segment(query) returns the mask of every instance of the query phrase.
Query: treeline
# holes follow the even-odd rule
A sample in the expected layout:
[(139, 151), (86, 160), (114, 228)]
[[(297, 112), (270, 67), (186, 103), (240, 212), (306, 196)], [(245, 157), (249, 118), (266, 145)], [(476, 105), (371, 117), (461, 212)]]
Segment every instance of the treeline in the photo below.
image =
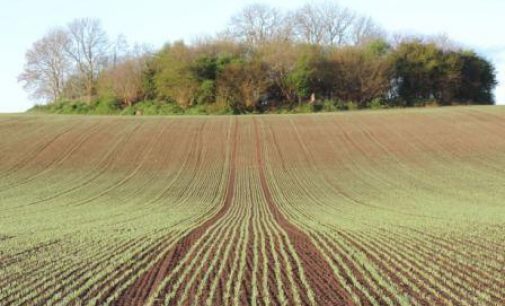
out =
[(47, 106), (40, 106), (35, 109), (57, 112), (109, 113), (120, 112), (125, 114), (146, 113), (238, 113), (276, 111), (307, 111), (420, 106), (428, 104), (446, 105), (457, 104), (494, 104), (493, 90), (497, 83), (493, 64), (474, 52), (456, 47), (447, 40), (438, 38), (400, 37), (391, 38), (369, 18), (361, 16), (346, 8), (328, 2), (320, 4), (308, 4), (294, 11), (285, 12), (263, 5), (248, 6), (231, 18), (228, 28), (214, 37), (187, 44), (181, 41), (168, 44), (161, 49), (154, 51), (142, 46), (129, 47), (122, 37), (111, 43), (97, 19), (81, 19), (70, 23), (67, 27), (50, 31), (27, 52), (25, 68), (19, 78), (34, 97), (51, 101)]

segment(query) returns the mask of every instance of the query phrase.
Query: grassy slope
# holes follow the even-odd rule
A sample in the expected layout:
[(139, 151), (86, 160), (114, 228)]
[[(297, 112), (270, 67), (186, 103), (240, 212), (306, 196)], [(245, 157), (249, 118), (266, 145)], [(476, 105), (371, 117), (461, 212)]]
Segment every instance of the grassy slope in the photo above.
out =
[[(265, 262), (268, 272), (258, 269), (248, 286), (256, 287), (260, 297), (268, 296), (266, 287), (279, 285), (261, 278), (267, 272), (278, 282), (286, 282), (277, 289), (285, 292), (286, 298), (310, 301), (310, 284), (291, 286), (289, 281), (304, 280), (287, 266), (300, 264), (298, 259), (287, 260), (297, 241), (285, 237), (268, 211), (257, 171), (256, 144), (264, 156), (266, 177), (276, 205), (295, 224), (307, 233), (332, 268), (335, 276), (352, 301), (358, 302), (366, 300), (381, 304), (460, 301), (464, 304), (493, 304), (504, 300), (505, 238), (505, 187), (505, 109), (497, 106), (305, 115), (279, 115), (231, 117), (137, 118), (20, 115), (1, 115), (0, 120), (0, 304), (19, 303), (23, 301), (67, 302), (99, 296), (114, 298), (157, 259), (160, 253), (218, 210), (227, 186), (234, 121), (240, 126), (237, 185), (230, 217), (251, 220), (251, 232), (226, 218), (221, 222), (224, 233), (228, 226), (241, 233), (213, 252), (237, 269), (236, 278), (246, 266), (229, 254), (244, 252), (235, 248), (234, 239), (260, 253), (267, 249), (256, 237), (267, 237), (280, 248), (272, 248), (270, 257), (278, 262), (277, 267)], [(196, 269), (195, 291), (205, 275), (204, 268)], [(260, 266), (263, 259), (252, 256), (253, 267)], [(119, 285), (111, 292), (105, 287), (114, 285), (115, 279)], [(255, 143), (255, 133), (259, 133), (259, 143)], [(167, 281), (169, 290), (177, 290)]]

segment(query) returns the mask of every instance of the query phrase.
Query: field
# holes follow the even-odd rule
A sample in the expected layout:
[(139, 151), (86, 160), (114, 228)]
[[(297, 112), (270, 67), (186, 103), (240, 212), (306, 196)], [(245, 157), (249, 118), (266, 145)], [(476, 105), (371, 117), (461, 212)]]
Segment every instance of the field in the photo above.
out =
[(0, 115), (0, 305), (505, 305), (505, 107), (463, 107), (434, 109), (378, 111), (312, 115), (290, 115), (139, 118), (16, 115)]

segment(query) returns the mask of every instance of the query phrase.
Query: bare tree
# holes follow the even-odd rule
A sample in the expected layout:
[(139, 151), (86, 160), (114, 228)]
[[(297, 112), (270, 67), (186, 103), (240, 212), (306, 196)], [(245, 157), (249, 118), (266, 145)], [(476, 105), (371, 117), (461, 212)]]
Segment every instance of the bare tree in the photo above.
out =
[(228, 34), (234, 38), (244, 41), (248, 44), (254, 46), (261, 44), (274, 39), (289, 39), (290, 34), (289, 27), (286, 23), (287, 19), (283, 15), (278, 9), (269, 6), (258, 4), (254, 4), (244, 8), (240, 13), (232, 17), (228, 30)]
[(383, 29), (374, 22), (373, 19), (367, 16), (362, 16), (355, 19), (351, 27), (350, 32), (350, 43), (354, 45), (361, 45), (377, 39), (382, 38), (385, 36)]
[(338, 6), (336, 3), (331, 2), (327, 2), (322, 4), (322, 9), (325, 13), (323, 19), (326, 31), (325, 36), (325, 42), (330, 45), (343, 45), (348, 42), (349, 34), (351, 28), (354, 21), (356, 17), (356, 14), (347, 8)]
[(319, 45), (323, 43), (325, 30), (323, 17), (323, 13), (318, 6), (307, 4), (295, 12), (292, 17), (293, 22), (296, 35), (301, 40), (306, 43)]
[(89, 102), (95, 92), (96, 80), (100, 72), (106, 64), (108, 58), (109, 44), (106, 33), (103, 29), (99, 20), (86, 18), (75, 20), (68, 25), (68, 34), (71, 42), (67, 45), (66, 52), (76, 64), (77, 71), (85, 81), (85, 91)]
[(64, 51), (67, 47), (69, 43), (69, 37), (65, 31), (58, 29), (51, 31), (42, 38), (34, 43), (31, 49), (26, 52), (26, 61), (23, 73), (18, 77), (18, 81), (25, 83), (24, 88), (31, 93), (34, 98), (52, 101), (61, 98), (64, 88), (66, 79), (70, 70), (70, 63), (69, 59)]
[(129, 45), (125, 36), (121, 34), (116, 39), (111, 45), (111, 52), (112, 50), (111, 59), (111, 64), (114, 68), (116, 66), (122, 57), (124, 57), (128, 54), (129, 50)]
[(356, 17), (355, 13), (345, 7), (341, 7), (333, 2), (324, 2), (316, 4), (307, 4), (300, 8), (293, 14), (294, 26), (295, 31), (299, 39), (304, 42), (312, 44), (324, 45), (342, 45), (347, 43), (349, 36), (350, 29)]

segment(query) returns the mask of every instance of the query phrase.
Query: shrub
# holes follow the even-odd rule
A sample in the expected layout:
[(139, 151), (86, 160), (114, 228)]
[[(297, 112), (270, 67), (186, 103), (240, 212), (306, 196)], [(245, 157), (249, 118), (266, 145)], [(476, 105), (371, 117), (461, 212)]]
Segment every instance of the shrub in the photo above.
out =
[(126, 115), (131, 116), (135, 115), (136, 111), (134, 107), (133, 106), (129, 106), (125, 108), (120, 112), (120, 115)]
[(138, 111), (144, 115), (169, 115), (180, 114), (184, 113), (184, 110), (176, 104), (172, 102), (167, 102), (153, 101), (149, 100), (147, 101), (142, 101), (137, 103), (132, 106), (127, 107), (122, 110), (120, 114), (123, 115), (132, 115), (130, 116), (136, 115)]
[(214, 103), (213, 103), (205, 105), (207, 115), (208, 114), (217, 114), (219, 115), (232, 114), (232, 111), (227, 104), (223, 103), (216, 102)]
[(347, 103), (346, 101), (346, 109), (352, 111), (352, 110), (356, 110), (358, 109), (358, 105), (357, 103), (352, 101), (348, 101)]
[(184, 111), (178, 104), (174, 103), (160, 103), (159, 105), (158, 114), (161, 115), (167, 115), (182, 114), (185, 112)]
[(113, 99), (103, 99), (105, 100), (100, 100), (91, 105), (91, 107), (94, 107), (93, 113), (99, 115), (107, 115), (116, 114), (120, 112), (121, 108), (121, 106), (119, 102)]
[(206, 106), (204, 105), (195, 105), (191, 107), (190, 107), (185, 110), (185, 114), (192, 115), (198, 115), (207, 114)]
[(329, 100), (324, 100), (322, 104), (323, 105), (323, 109), (321, 109), (325, 112), (331, 112), (338, 111), (339, 109), (337, 106), (338, 101), (331, 100), (327, 99)]
[(334, 104), (335, 111), (343, 111), (356, 110), (360, 107), (358, 107), (358, 103), (351, 101), (345, 101), (338, 99), (340, 100), (335, 101)]
[(306, 103), (301, 103), (294, 107), (292, 110), (293, 113), (308, 113), (312, 112), (312, 108), (310, 104)]
[(48, 104), (44, 105), (36, 105), (28, 111), (30, 112), (38, 112), (60, 114), (86, 114), (92, 112), (93, 107), (86, 103), (81, 101), (59, 101)]
[(311, 108), (313, 112), (319, 112), (323, 110), (323, 104), (318, 102), (318, 103), (311, 104)]
[(378, 109), (382, 109), (384, 104), (382, 100), (378, 98), (376, 98), (374, 99), (368, 103), (367, 107), (371, 109), (377, 110)]
[(199, 90), (197, 92), (196, 100), (197, 104), (209, 104), (215, 102), (215, 82), (211, 80), (206, 80), (201, 83)]

